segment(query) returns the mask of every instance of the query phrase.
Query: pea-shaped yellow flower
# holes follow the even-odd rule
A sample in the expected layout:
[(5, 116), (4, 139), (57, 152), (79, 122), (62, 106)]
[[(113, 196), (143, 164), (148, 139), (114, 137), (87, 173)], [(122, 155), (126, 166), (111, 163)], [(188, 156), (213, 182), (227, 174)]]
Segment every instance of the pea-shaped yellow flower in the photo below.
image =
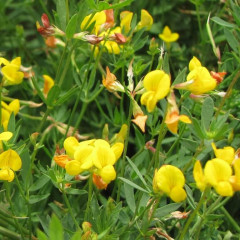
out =
[(230, 182), (230, 178), (232, 175), (232, 169), (230, 165), (225, 161), (221, 159), (216, 158), (207, 162), (204, 169), (204, 174), (206, 178), (206, 181), (212, 186), (213, 186), (217, 193), (222, 196), (232, 196), (234, 192), (232, 186)]
[(177, 41), (179, 37), (179, 34), (177, 33), (172, 33), (169, 27), (167, 26), (165, 26), (162, 33), (160, 35), (159, 33), (159, 38), (161, 38), (164, 42), (168, 43)]
[(0, 180), (4, 180), (10, 182), (14, 179), (14, 171), (18, 171), (21, 167), (22, 166), (22, 162), (20, 157), (17, 152), (11, 149), (10, 149), (6, 151), (5, 151), (0, 154)]
[(154, 192), (158, 192), (161, 194), (165, 194), (169, 196), (174, 202), (180, 202), (186, 199), (186, 193), (183, 187), (185, 183), (185, 178), (181, 170), (174, 166), (170, 165), (164, 165), (157, 171), (156, 169), (153, 181), (153, 188)]
[(212, 77), (207, 68), (206, 68), (202, 66), (200, 61), (195, 57), (193, 57), (189, 63), (189, 69), (190, 71), (187, 77), (187, 82), (181, 83), (174, 86), (175, 88), (180, 89), (185, 89), (196, 95), (200, 95), (208, 92), (215, 89), (217, 85), (217, 81)]
[(143, 81), (144, 87), (146, 91), (141, 97), (141, 103), (142, 105), (146, 105), (148, 112), (152, 112), (154, 109), (156, 105), (159, 100), (164, 98), (169, 92), (170, 88), (170, 78), (168, 74), (161, 70), (155, 70), (150, 72), (145, 76)]
[(4, 58), (0, 58), (0, 66), (2, 66), (1, 71), (3, 75), (3, 85), (5, 86), (10, 85), (14, 85), (19, 84), (22, 82), (24, 75), (24, 73), (20, 71), (21, 62), (21, 58), (19, 57), (17, 57), (10, 62), (6, 59)]
[(46, 96), (50, 90), (54, 85), (54, 81), (51, 77), (47, 75), (43, 75), (44, 81), (44, 85), (43, 92)]
[(144, 28), (146, 28), (146, 30), (150, 30), (152, 26), (153, 22), (153, 18), (152, 17), (149, 13), (149, 12), (144, 9), (142, 9), (141, 12), (141, 19), (137, 26), (137, 30)]
[(130, 32), (131, 28), (131, 23), (133, 15), (133, 12), (128, 11), (124, 11), (120, 13), (120, 26), (123, 31), (123, 33), (128, 34)]
[(197, 160), (194, 165), (193, 173), (194, 179), (196, 182), (197, 187), (202, 191), (204, 191), (207, 186), (207, 182), (202, 168), (201, 164), (199, 160)]

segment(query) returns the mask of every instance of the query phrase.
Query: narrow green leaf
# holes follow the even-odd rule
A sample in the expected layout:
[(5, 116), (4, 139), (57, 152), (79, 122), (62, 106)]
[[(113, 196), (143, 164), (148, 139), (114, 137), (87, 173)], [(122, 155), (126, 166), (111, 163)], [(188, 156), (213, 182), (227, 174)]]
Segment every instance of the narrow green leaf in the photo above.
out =
[(82, 235), (82, 231), (79, 231), (75, 232), (71, 239), (72, 240), (77, 240), (81, 239)]
[(46, 104), (46, 100), (41, 89), (40, 88), (35, 78), (36, 77), (32, 77), (32, 82), (38, 94), (38, 95), (45, 104)]
[(211, 120), (213, 116), (214, 110), (214, 103), (211, 97), (207, 97), (204, 101), (202, 106), (201, 117), (201, 126), (206, 130), (208, 130)]
[(205, 137), (205, 135), (197, 119), (196, 118), (192, 118), (192, 124), (188, 126), (190, 127), (188, 128), (192, 128), (193, 125), (194, 130), (193, 128), (193, 133), (197, 135), (200, 139), (204, 139)]
[(135, 164), (129, 159), (131, 158), (126, 157), (129, 163), (133, 169), (136, 173), (139, 178), (145, 186), (148, 190), (147, 182), (146, 184), (146, 182), (142, 175)]
[(224, 28), (224, 34), (226, 38), (228, 43), (232, 49), (236, 52), (238, 52), (239, 48), (239, 44), (240, 44), (239, 42), (234, 35), (229, 29)]
[(65, 31), (66, 25), (66, 10), (65, 1), (63, 0), (56, 0), (56, 8), (59, 21), (60, 25), (60, 28), (64, 31)]
[(163, 72), (164, 70), (167, 74), (171, 74), (170, 73), (169, 58), (167, 52), (164, 56), (163, 63), (162, 62), (162, 66)]
[(87, 191), (86, 190), (82, 190), (78, 189), (67, 188), (66, 191), (67, 194), (78, 195), (88, 194), (87, 193)]
[(43, 175), (30, 187), (29, 191), (34, 191), (38, 190), (44, 186), (49, 180), (50, 182), (50, 180), (47, 176)]
[(179, 73), (175, 79), (172, 84), (174, 86), (176, 84), (184, 82), (186, 80), (186, 76), (187, 68), (186, 67), (180, 72)]
[(27, 190), (29, 186), (31, 181), (32, 175), (30, 169), (31, 163), (30, 165), (31, 161), (30, 156), (27, 148), (25, 148), (23, 152), (20, 155), (20, 156), (22, 160), (22, 168), (20, 172), (21, 176), (23, 180), (24, 186), (25, 184), (25, 186)]
[(226, 22), (226, 21), (221, 19), (221, 18), (214, 16), (216, 17), (212, 17), (211, 20), (220, 25), (226, 27), (232, 28), (236, 28), (237, 26), (231, 23)]
[(54, 85), (50, 90), (47, 97), (47, 105), (50, 106), (54, 106), (55, 102), (57, 99), (61, 91), (60, 87), (58, 85)]
[(97, 6), (94, 0), (86, 0), (86, 2), (90, 9), (95, 10), (97, 10)]
[(69, 21), (67, 26), (66, 29), (66, 37), (70, 39), (71, 38), (72, 38), (76, 30), (77, 22), (78, 18), (78, 14), (74, 14)]
[(30, 204), (33, 204), (45, 199), (51, 194), (49, 192), (48, 194), (40, 195), (31, 195), (29, 201)]
[(63, 228), (62, 224), (55, 214), (53, 214), (50, 222), (49, 231), (49, 240), (63, 240)]
[(122, 2), (111, 5), (109, 3), (105, 2), (104, 1), (99, 3), (98, 7), (98, 11), (100, 11), (110, 9), (115, 9), (124, 7), (129, 5), (134, 1), (132, 0), (125, 0), (127, 1), (122, 1)]
[(72, 87), (71, 89), (61, 96), (59, 98), (56, 102), (55, 105), (60, 105), (62, 104), (69, 99), (77, 92), (79, 91), (79, 89), (76, 85), (75, 87)]
[(183, 203), (171, 203), (169, 204), (164, 206), (157, 209), (156, 210), (154, 217), (159, 218), (161, 218), (171, 213), (172, 212), (176, 211), (182, 204)]
[(141, 187), (134, 183), (129, 180), (122, 177), (118, 177), (119, 179), (128, 184), (134, 188), (135, 188), (143, 192), (148, 193), (149, 193), (149, 192)]
[(136, 208), (134, 193), (133, 187), (126, 183), (124, 183), (124, 194), (125, 192), (126, 201), (131, 211), (134, 213)]

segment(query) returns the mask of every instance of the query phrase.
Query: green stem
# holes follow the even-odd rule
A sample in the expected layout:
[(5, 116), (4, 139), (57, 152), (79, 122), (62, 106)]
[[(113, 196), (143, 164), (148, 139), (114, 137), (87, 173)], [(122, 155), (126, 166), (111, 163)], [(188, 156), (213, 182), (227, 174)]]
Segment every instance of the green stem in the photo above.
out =
[(65, 4), (66, 14), (66, 26), (68, 24), (69, 18), (69, 7), (68, 0), (65, 0)]
[(198, 3), (196, 1), (195, 5), (197, 17), (198, 25), (200, 33), (201, 39), (202, 42), (203, 40), (203, 32), (201, 22), (200, 16), (199, 7)]
[(237, 81), (240, 76), (240, 70), (239, 70), (233, 79), (228, 88), (226, 93), (221, 102), (215, 115), (215, 118), (217, 118), (226, 100), (230, 95), (233, 88), (233, 87)]
[(31, 115), (19, 112), (18, 111), (18, 115), (29, 119), (34, 120), (41, 121), (42, 119), (42, 117), (35, 116), (31, 116)]
[(87, 221), (89, 217), (89, 212), (91, 200), (92, 200), (93, 188), (92, 173), (91, 174), (88, 181), (89, 186), (88, 193), (88, 199), (85, 213), (84, 217), (84, 221)]
[(21, 237), (21, 235), (17, 234), (16, 233), (5, 228), (1, 226), (0, 227), (0, 235), (5, 236), (8, 238), (6, 239), (19, 240), (23, 239), (25, 238)]
[(72, 208), (69, 201), (65, 191), (64, 186), (61, 188), (60, 189), (63, 194), (63, 197), (66, 204), (69, 212), (75, 225), (76, 229), (76, 230), (80, 230), (80, 228), (78, 222), (77, 222), (75, 217), (74, 216), (72, 209)]
[(81, 122), (83, 117), (88, 105), (88, 103), (83, 102), (83, 104), (81, 108), (81, 111), (79, 115), (73, 131), (73, 136), (74, 134), (78, 128)]
[(154, 60), (155, 54), (152, 54), (151, 62), (149, 67), (148, 71), (149, 73), (152, 69), (153, 64)]
[[(13, 215), (13, 216), (15, 216), (15, 212), (13, 206), (10, 195), (9, 183), (8, 182), (4, 182), (4, 184), (6, 191), (6, 197), (10, 206), (11, 211)], [(21, 235), (22, 239), (24, 239), (22, 230), (20, 224), (19, 224), (17, 219), (14, 217), (13, 218), (13, 219), (17, 228)]]
[(183, 229), (179, 238), (177, 239), (179, 240), (183, 240), (187, 232), (190, 225), (194, 219), (200, 208), (206, 199), (205, 198), (208, 192), (208, 189), (205, 189), (205, 190), (202, 194), (200, 201), (199, 200), (198, 204), (188, 219)]
[[(128, 112), (127, 127), (128, 125), (126, 137), (124, 145), (124, 150), (122, 159), (121, 163), (122, 163), (120, 175), (120, 177), (122, 177), (124, 176), (126, 160), (127, 151), (128, 147), (129, 139), (130, 130), (131, 118), (133, 111), (133, 105), (132, 100), (130, 100), (129, 113)], [(118, 181), (118, 189), (116, 201), (119, 202), (120, 198), (121, 189), (121, 185), (122, 185), (120, 181)]]

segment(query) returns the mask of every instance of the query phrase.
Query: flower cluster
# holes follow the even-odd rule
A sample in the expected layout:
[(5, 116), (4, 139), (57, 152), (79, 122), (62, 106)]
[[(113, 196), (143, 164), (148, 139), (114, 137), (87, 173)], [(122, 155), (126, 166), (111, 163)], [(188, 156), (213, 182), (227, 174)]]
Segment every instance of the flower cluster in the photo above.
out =
[(116, 172), (114, 168), (114, 165), (121, 155), (123, 150), (124, 146), (122, 142), (117, 142), (111, 146), (106, 140), (100, 139), (96, 139), (88, 140), (80, 142), (74, 137), (68, 137), (64, 142), (64, 148), (66, 151), (67, 155), (62, 156), (58, 156), (54, 158), (57, 164), (65, 168), (67, 173), (74, 176), (86, 171), (93, 172), (93, 179), (94, 183), (99, 183), (99, 188), (103, 188), (100, 186), (104, 186), (104, 188), (112, 181), (116, 178)]
[[(240, 160), (232, 147), (225, 147), (222, 149), (217, 149), (213, 142), (212, 145), (216, 158), (209, 160), (206, 164), (203, 171), (200, 161), (196, 161), (193, 172), (194, 178), (196, 182), (198, 188), (203, 191), (208, 187), (213, 187), (219, 195), (224, 196), (232, 196), (235, 191), (240, 191)], [(234, 168), (234, 173), (232, 172)]]

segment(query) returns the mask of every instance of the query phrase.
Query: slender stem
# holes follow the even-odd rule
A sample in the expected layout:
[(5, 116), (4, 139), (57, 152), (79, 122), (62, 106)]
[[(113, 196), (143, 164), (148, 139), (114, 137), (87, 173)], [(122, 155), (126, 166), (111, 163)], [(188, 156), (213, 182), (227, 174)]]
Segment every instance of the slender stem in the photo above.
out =
[[(8, 201), (9, 205), (10, 203), (10, 208), (13, 215), (15, 216), (15, 212), (13, 206), (10, 195), (9, 183), (8, 182), (4, 182), (4, 184), (6, 191), (6, 197)], [(16, 227), (17, 225), (17, 228), (19, 231), (21, 235), (22, 239), (24, 239), (22, 230), (20, 224), (19, 224), (17, 219), (15, 218), (12, 219), (14, 220)]]
[(8, 240), (9, 239), (18, 240), (24, 239), (25, 238), (21, 237), (21, 235), (17, 234), (16, 233), (5, 228), (1, 226), (0, 227), (0, 235), (6, 236)]
[(237, 81), (240, 76), (240, 70), (239, 70), (233, 79), (228, 88), (226, 93), (221, 102), (216, 113), (215, 114), (215, 118), (217, 118), (226, 100), (230, 95), (233, 88), (233, 87)]
[(65, 4), (66, 14), (66, 26), (68, 24), (69, 18), (69, 5), (68, 0), (65, 0)]
[(74, 216), (72, 209), (72, 208), (69, 201), (65, 191), (64, 186), (61, 188), (60, 189), (63, 194), (63, 197), (66, 204), (68, 208), (70, 214), (75, 225), (76, 229), (76, 230), (80, 230), (79, 224), (78, 223), (75, 217)]
[(88, 181), (89, 186), (88, 193), (88, 199), (85, 213), (84, 217), (84, 221), (87, 221), (89, 217), (89, 212), (91, 200), (92, 200), (93, 188), (92, 173), (91, 174)]
[[(126, 160), (127, 151), (128, 147), (129, 139), (130, 130), (131, 118), (133, 111), (133, 104), (131, 100), (130, 99), (129, 114), (128, 112), (127, 127), (128, 125), (126, 137), (124, 145), (124, 150), (122, 159), (121, 163), (122, 163), (120, 175), (120, 177), (122, 177), (124, 176)], [(120, 198), (121, 188), (121, 183), (122, 182), (118, 181), (118, 188), (117, 197), (116, 201), (119, 202)]]
[(72, 134), (74, 135), (74, 134), (79, 126), (81, 122), (83, 117), (88, 105), (88, 103), (83, 102), (83, 103), (80, 114), (79, 115), (76, 123)]
[(203, 34), (201, 22), (200, 16), (199, 7), (198, 3), (196, 1), (195, 5), (197, 17), (198, 24), (199, 30), (200, 31), (201, 41), (203, 41)]
[(148, 71), (149, 73), (152, 69), (152, 68), (154, 60), (155, 54), (152, 54), (151, 61)]
[(188, 219), (179, 238), (177, 239), (179, 240), (183, 240), (187, 232), (190, 225), (194, 219), (200, 208), (206, 199), (205, 198), (208, 192), (208, 189), (205, 189), (205, 190), (202, 194), (201, 198), (193, 212)]

